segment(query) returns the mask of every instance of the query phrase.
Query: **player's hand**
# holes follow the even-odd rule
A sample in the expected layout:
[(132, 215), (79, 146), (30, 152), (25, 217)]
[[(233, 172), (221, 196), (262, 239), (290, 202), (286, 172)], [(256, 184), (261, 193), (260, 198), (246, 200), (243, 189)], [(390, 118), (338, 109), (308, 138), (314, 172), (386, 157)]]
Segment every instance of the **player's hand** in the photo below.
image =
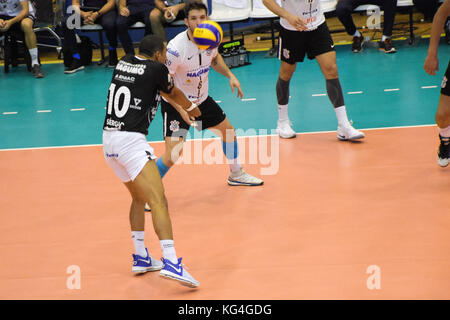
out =
[(199, 108), (198, 107), (198, 106), (192, 110), (188, 112), (187, 112), (190, 118), (196, 120), (194, 119), (198, 117), (201, 116), (201, 112)]
[(11, 23), (9, 20), (7, 20), (3, 22), (3, 26), (0, 29), (0, 31), (5, 32), (9, 30), (12, 24)]
[(5, 21), (6, 20), (0, 19), (0, 29), (2, 29), (4, 27)]
[(293, 26), (296, 30), (300, 31), (303, 31), (308, 30), (305, 20), (297, 16), (293, 15), (289, 15), (286, 19), (292, 27)]
[(434, 72), (439, 71), (439, 64), (437, 56), (428, 54), (425, 61), (424, 68), (426, 72), (430, 75), (435, 75), (436, 73)]
[[(195, 118), (191, 116), (190, 115), (187, 111), (181, 108), (181, 106), (180, 106), (178, 111), (185, 122), (191, 126), (196, 126), (195, 122)], [(198, 109), (197, 107), (196, 109)]]
[(120, 7), (119, 10), (120, 15), (127, 17), (129, 16), (130, 12), (128, 8), (126, 7)]
[(166, 21), (167, 22), (169, 23), (175, 20), (179, 10), (178, 9), (176, 6), (170, 6), (172, 7), (167, 7), (164, 12), (164, 17)]
[(242, 99), (243, 98), (243, 94), (240, 83), (234, 75), (230, 78), (230, 79), (229, 83), (232, 90), (233, 94), (235, 93), (235, 89), (237, 89), (237, 97)]

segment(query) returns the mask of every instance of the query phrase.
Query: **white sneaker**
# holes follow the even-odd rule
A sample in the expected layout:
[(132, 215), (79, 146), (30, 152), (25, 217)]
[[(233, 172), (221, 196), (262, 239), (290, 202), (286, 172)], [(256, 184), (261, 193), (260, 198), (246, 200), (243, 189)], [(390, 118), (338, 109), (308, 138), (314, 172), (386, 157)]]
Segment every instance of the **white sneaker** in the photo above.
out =
[(194, 288), (198, 287), (200, 283), (190, 275), (187, 271), (185, 267), (181, 262), (182, 258), (179, 258), (177, 264), (172, 263), (170, 260), (162, 258), (164, 265), (163, 269), (160, 272), (160, 276), (165, 277), (169, 279), (179, 281), (182, 285)]
[(337, 134), (337, 138), (342, 141), (352, 140), (361, 139), (365, 137), (364, 133), (355, 129), (351, 126), (345, 127), (338, 126)]
[(229, 185), (234, 186), (240, 186), (238, 185), (245, 186), (258, 186), (263, 184), (263, 180), (262, 180), (258, 178), (254, 177), (247, 173), (241, 168), (238, 172), (234, 173), (230, 173), (230, 176), (229, 176), (227, 181)]
[(151, 209), (149, 205), (148, 204), (147, 202), (145, 205), (145, 211), (147, 212), (151, 212)]
[(289, 138), (294, 138), (296, 137), (296, 133), (291, 127), (291, 123), (288, 119), (286, 120), (278, 120), (277, 124), (277, 128), (276, 130), (279, 136), (282, 138), (288, 139)]

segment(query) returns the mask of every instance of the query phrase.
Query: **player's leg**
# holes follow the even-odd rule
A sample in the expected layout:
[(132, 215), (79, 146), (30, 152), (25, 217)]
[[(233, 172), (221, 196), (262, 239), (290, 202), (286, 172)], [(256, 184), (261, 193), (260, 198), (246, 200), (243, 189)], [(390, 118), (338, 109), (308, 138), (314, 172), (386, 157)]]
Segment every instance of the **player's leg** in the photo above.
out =
[(334, 50), (316, 56), (315, 58), (317, 61), (326, 80), (326, 89), (329, 98), (334, 107), (338, 123), (338, 134), (337, 136), (339, 140), (351, 140), (360, 139), (365, 137), (364, 133), (353, 128), (348, 119), (346, 109), (344, 102), (343, 91), (339, 80), (336, 59), (336, 54)]
[(116, 22), (117, 34), (119, 39), (126, 54), (135, 54), (134, 49), (132, 41), (130, 35), (128, 31), (130, 25), (134, 24), (137, 20), (134, 14), (134, 6), (128, 6), (130, 12), (130, 16), (123, 16), (119, 13), (116, 18)]
[(133, 219), (132, 228), (142, 228), (145, 223), (144, 209), (145, 202), (148, 202), (152, 208), (152, 220), (154, 229), (159, 239), (163, 254), (163, 261), (164, 265), (159, 275), (179, 281), (184, 285), (192, 287), (197, 287), (200, 283), (192, 277), (183, 267), (181, 262), (182, 258), (178, 259), (176, 253), (174, 245), (171, 220), (169, 215), (167, 203), (161, 178), (155, 163), (153, 160), (147, 162), (143, 168), (133, 181), (127, 185), (133, 198), (133, 202), (136, 205), (130, 209), (130, 216), (133, 209)]
[(289, 63), (285, 61), (281, 61), (279, 76), (276, 86), (276, 91), (278, 108), (278, 112), (277, 133), (283, 138), (292, 138), (296, 137), (296, 133), (291, 127), (289, 118), (288, 113), (289, 91), (290, 81), (296, 69), (297, 63)]
[(163, 265), (160, 261), (156, 260), (149, 254), (144, 242), (145, 238), (145, 214), (144, 210), (145, 198), (139, 194), (139, 189), (131, 181), (124, 183), (132, 197), (132, 204), (131, 202), (129, 217), (133, 242), (135, 249), (135, 254), (132, 255), (133, 259), (133, 264), (132, 271), (138, 273), (144, 273), (150, 271), (162, 270)]
[(263, 180), (255, 177), (245, 172), (242, 167), (239, 160), (238, 142), (237, 142), (235, 129), (234, 128), (226, 117), (223, 121), (216, 125), (208, 128), (222, 139), (222, 143), (223, 151), (229, 163), (230, 167), (230, 174), (227, 181), (229, 185), (234, 186), (258, 186), (263, 184)]
[(25, 36), (25, 42), (30, 54), (31, 58), (32, 71), (33, 75), (37, 78), (43, 78), (45, 75), (41, 69), (38, 58), (37, 40), (33, 28), (34, 21), (31, 18), (27, 17), (20, 22), (20, 26)]
[(352, 14), (355, 8), (362, 4), (365, 1), (359, 0), (341, 0), (337, 2), (336, 9), (336, 14), (338, 18), (345, 28), (346, 32), (353, 37), (352, 52), (357, 53), (363, 50), (364, 41), (364, 37), (357, 29), (352, 18)]
[(398, 52), (392, 42), (391, 38), (394, 24), (395, 16), (397, 5), (397, 0), (370, 0), (375, 4), (381, 6), (384, 12), (384, 22), (382, 38), (379, 44), (379, 49), (387, 53), (393, 53)]
[(154, 8), (151, 12), (150, 14), (150, 18), (151, 28), (154, 34), (158, 35), (159, 36), (165, 41), (166, 41), (166, 36), (165, 29), (163, 24), (164, 20), (163, 13), (158, 8)]
[(435, 117), (439, 132), (440, 146), (438, 152), (438, 164), (443, 167), (445, 167), (449, 164), (450, 160), (450, 83), (449, 85), (448, 80), (450, 73), (450, 61), (441, 86), (441, 93), (437, 111)]
[(107, 12), (101, 16), (99, 21), (105, 31), (109, 44), (109, 62), (108, 67), (114, 67), (118, 64), (117, 49), (117, 35), (116, 24), (117, 14), (115, 10), (112, 10)]

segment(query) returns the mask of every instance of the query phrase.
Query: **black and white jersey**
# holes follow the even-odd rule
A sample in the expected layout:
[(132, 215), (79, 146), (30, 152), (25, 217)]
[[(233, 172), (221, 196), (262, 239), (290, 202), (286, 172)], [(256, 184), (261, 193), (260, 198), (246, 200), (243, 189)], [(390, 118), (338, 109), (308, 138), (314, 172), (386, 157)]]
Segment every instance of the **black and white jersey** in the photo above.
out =
[(106, 108), (106, 114), (103, 129), (107, 131), (121, 131), (138, 132), (147, 135), (149, 126), (156, 113), (160, 98), (159, 91), (170, 93), (174, 86), (172, 78), (166, 66), (156, 61), (139, 59), (133, 55), (127, 55), (120, 60), (115, 68), (109, 90)]

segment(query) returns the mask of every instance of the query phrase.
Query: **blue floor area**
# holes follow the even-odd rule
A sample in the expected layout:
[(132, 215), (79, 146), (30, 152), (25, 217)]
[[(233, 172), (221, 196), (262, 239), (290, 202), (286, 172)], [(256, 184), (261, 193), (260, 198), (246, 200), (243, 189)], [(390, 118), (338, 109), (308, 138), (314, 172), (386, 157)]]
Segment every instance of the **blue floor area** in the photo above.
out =
[[(24, 66), (15, 67), (9, 74), (0, 73), (0, 149), (97, 144), (101, 144), (102, 128), (105, 113), (106, 99), (113, 69), (93, 65), (75, 74), (65, 75), (63, 64), (47, 64), (42, 66), (47, 76), (43, 79), (34, 79)], [(427, 50), (428, 41), (422, 40), (412, 47), (403, 42), (397, 43), (398, 53), (390, 55), (379, 52), (376, 47), (369, 47), (359, 54), (352, 54), (349, 46), (336, 46), (339, 73), (349, 117), (357, 128), (369, 128), (433, 124), (440, 91), (440, 84), (450, 56), (450, 47), (442, 42), (439, 49), (440, 69), (436, 76), (428, 76), (422, 68)], [(214, 71), (210, 73), (210, 95), (221, 105), (234, 127), (245, 130), (252, 129), (269, 131), (276, 128), (277, 114), (275, 88), (280, 62), (274, 58), (265, 58), (265, 52), (251, 54), (251, 65), (232, 70), (240, 81), (247, 101), (241, 101), (232, 95), (227, 79)], [(301, 132), (336, 130), (336, 119), (331, 104), (326, 95), (325, 81), (316, 62), (310, 60), (298, 65), (291, 83), (289, 114), (295, 130)], [(159, 111), (150, 128), (148, 139), (153, 142), (162, 140), (162, 120)], [(51, 110), (51, 112), (36, 112), (39, 110)], [(393, 91), (384, 91), (387, 89), (400, 89)]]

